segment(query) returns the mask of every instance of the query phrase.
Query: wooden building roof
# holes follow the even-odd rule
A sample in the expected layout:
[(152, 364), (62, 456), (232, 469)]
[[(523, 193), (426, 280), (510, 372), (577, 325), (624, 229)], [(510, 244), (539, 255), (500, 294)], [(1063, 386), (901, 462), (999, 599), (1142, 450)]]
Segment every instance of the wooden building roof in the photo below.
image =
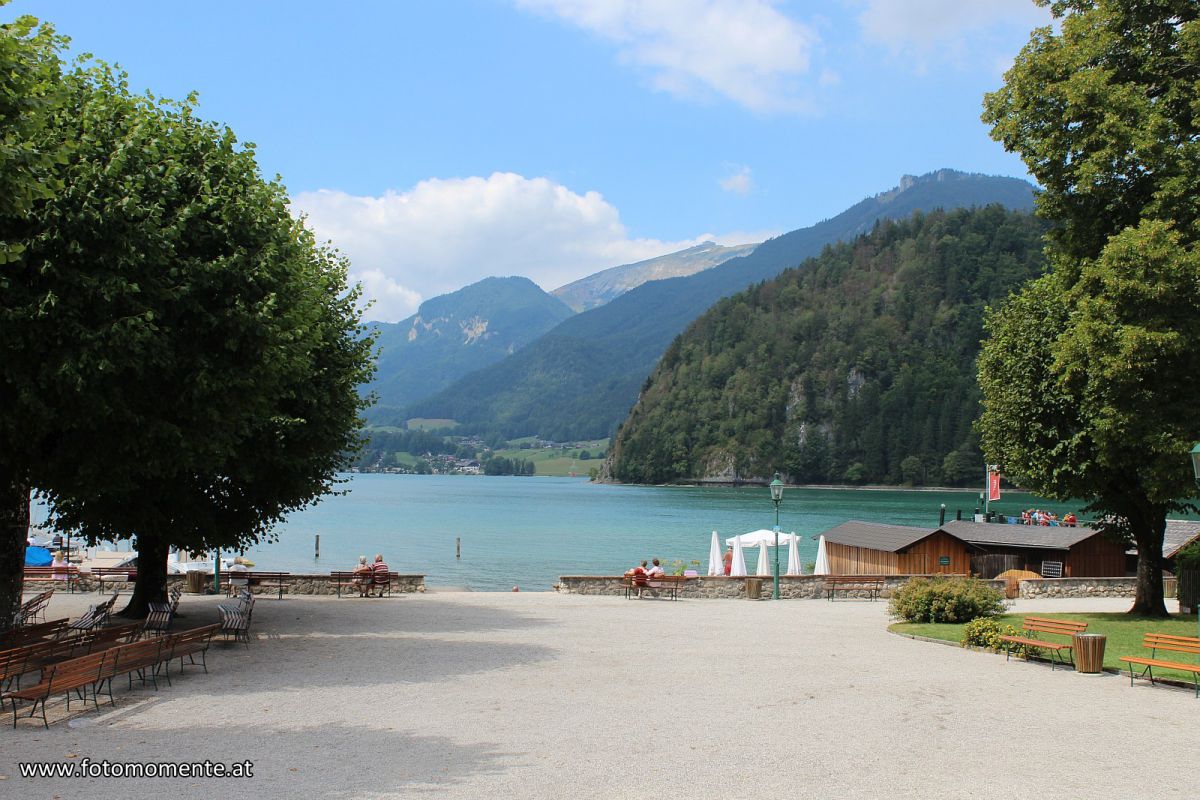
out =
[(851, 520), (824, 532), (826, 542), (889, 552), (897, 552), (937, 532), (928, 528), (893, 525)]
[(1069, 550), (1072, 546), (1098, 534), (1096, 530), (1084, 527), (1014, 525), (997, 523), (979, 523), (963, 520), (948, 521), (940, 529), (972, 544), (987, 546), (1003, 546), (1055, 550)]

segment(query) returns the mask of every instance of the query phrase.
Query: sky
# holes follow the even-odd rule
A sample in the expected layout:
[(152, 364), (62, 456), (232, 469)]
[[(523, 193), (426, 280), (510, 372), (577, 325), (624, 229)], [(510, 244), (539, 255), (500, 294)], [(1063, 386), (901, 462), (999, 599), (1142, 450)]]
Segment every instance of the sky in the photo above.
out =
[(984, 93), (995, 90), (1034, 26), (1049, 24), (1048, 12), (1028, 0), (482, 0), (309, 2), (305, 0), (212, 0), (190, 3), (131, 0), (15, 0), (0, 10), (0, 20), (32, 13), (72, 39), (72, 54), (88, 53), (126, 69), (132, 88), (174, 98), (198, 91), (201, 116), (230, 126), (242, 141), (252, 142), (265, 177), (278, 175), (313, 230), (350, 257), (352, 277), (373, 301), (366, 318), (396, 322), (414, 313), (422, 301), (493, 275), (524, 275), (548, 290), (606, 268), (668, 253), (708, 240), (727, 244), (751, 242), (816, 223), (897, 184), (901, 176), (946, 168), (1028, 178), (1021, 160), (991, 140), (979, 117)]

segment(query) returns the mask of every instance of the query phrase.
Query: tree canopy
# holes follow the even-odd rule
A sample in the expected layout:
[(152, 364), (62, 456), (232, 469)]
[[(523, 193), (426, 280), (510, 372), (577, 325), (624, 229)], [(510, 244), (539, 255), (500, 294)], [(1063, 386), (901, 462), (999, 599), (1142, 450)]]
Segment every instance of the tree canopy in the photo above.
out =
[(989, 317), (979, 369), (985, 409), (980, 425), (985, 452), (1022, 485), (1053, 498), (1090, 497), (1090, 509), (1104, 517), (1104, 529), (1136, 542), (1139, 555), (1136, 613), (1164, 615), (1160, 558), (1167, 513), (1188, 507), (1181, 499), (1195, 491), (1185, 455), (1200, 429), (1200, 411), (1191, 392), (1200, 364), (1200, 261), (1195, 250), (1200, 221), (1200, 7), (1190, 1), (1057, 0), (1049, 4), (1062, 29), (1039, 28), (1006, 75), (1004, 88), (986, 97), (983, 118), (1007, 149), (1017, 151), (1045, 189), (1038, 199), (1039, 213), (1055, 222), (1047, 241), (1054, 273), (1030, 285)]
[(78, 68), (63, 77), (64, 103), (42, 135), (47, 147), (72, 142), (72, 157), (56, 171), (62, 189), (33, 207), (30, 218), (36, 232), (18, 261), (8, 264), (0, 320), (0, 474), (22, 476), (47, 500), (53, 524), (94, 540), (135, 535), (139, 552), (139, 581), (130, 613), (162, 593), (167, 546), (241, 548), (269, 536), (273, 523), (333, 490), (337, 471), (358, 445), (360, 400), (355, 387), (370, 375), (371, 339), (361, 331), (357, 289), (347, 287), (347, 263), (290, 215), (284, 187), (260, 177), (252, 147), (240, 145), (231, 130), (198, 119), (192, 98), (180, 103), (129, 93), (124, 74), (101, 65)]

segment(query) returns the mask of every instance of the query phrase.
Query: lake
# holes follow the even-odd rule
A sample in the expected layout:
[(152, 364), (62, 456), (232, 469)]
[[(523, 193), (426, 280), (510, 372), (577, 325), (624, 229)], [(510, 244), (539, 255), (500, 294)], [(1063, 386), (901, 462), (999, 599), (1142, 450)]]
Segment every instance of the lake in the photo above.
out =
[[(774, 525), (774, 510), (767, 488), (650, 487), (592, 484), (586, 479), (348, 474), (347, 495), (328, 498), (312, 508), (296, 514), (278, 528), (279, 541), (246, 551), (259, 567), (302, 573), (352, 568), (358, 556), (382, 553), (393, 571), (425, 574), (428, 585), (487, 590), (549, 590), (561, 574), (620, 574), (642, 559), (701, 561), (704, 574), (712, 530), (717, 530), (722, 538)], [(948, 520), (960, 509), (968, 519), (976, 506), (978, 491), (889, 491), (788, 488), (780, 508), (780, 529), (804, 535), (800, 558), (807, 563), (815, 560), (818, 534), (849, 519), (936, 527), (940, 503), (946, 503)], [(992, 508), (1011, 515), (1032, 504), (1061, 514), (1078, 507), (1041, 500), (1022, 493), (1008, 493)], [(747, 565), (753, 570), (758, 550), (746, 550)], [(314, 558), (314, 536), (320, 534), (321, 558)], [(462, 558), (455, 559), (455, 537), (461, 538)], [(786, 569), (786, 547), (779, 557)]]

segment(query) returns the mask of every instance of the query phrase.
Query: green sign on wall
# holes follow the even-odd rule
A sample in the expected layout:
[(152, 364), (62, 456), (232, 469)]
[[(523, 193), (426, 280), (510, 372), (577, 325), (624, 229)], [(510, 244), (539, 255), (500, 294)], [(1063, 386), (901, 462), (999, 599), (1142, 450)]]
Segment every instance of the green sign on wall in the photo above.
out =
[(940, 566), (949, 566), (951, 563), (951, 558), (948, 556), (940, 556), (938, 562)]

